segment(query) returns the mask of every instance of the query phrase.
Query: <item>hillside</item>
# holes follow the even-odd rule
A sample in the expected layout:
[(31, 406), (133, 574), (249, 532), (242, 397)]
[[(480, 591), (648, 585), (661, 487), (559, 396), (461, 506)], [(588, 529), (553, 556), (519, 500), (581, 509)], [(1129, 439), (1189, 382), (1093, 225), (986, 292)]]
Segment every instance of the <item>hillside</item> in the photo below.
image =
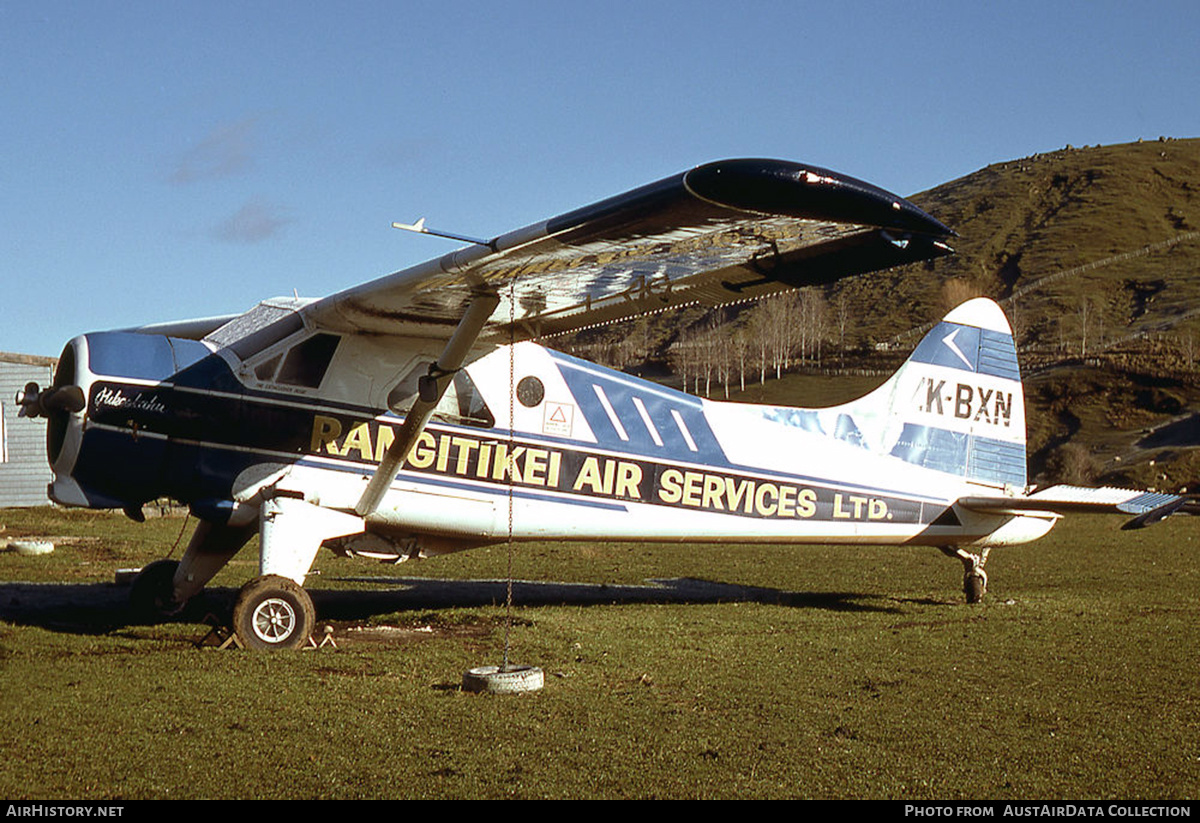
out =
[[(917, 342), (922, 331), (956, 303), (979, 294), (1000, 300), (1014, 324), (1027, 385), (1031, 478), (1132, 483), (1168, 488), (1200, 487), (1200, 449), (1193, 447), (1200, 427), (1181, 422), (1200, 412), (1200, 162), (1200, 139), (1161, 139), (1130, 144), (1071, 148), (1000, 163), (909, 198), (958, 232), (954, 256), (931, 263), (862, 276), (821, 289), (809, 289), (816, 313), (802, 352), (794, 351), (773, 381), (774, 370), (750, 369), (753, 383), (766, 370), (769, 379), (730, 396), (800, 405), (823, 405), (844, 401), (879, 382)], [(704, 348), (706, 340), (754, 336), (767, 309), (765, 304), (704, 313), (676, 313), (627, 323), (555, 345), (678, 385), (686, 365), (679, 353)], [(724, 397), (724, 381), (738, 386), (743, 376), (714, 367), (698, 385), (694, 368), (687, 388)], [(831, 377), (819, 374), (833, 367), (876, 374), (872, 377)]]
[(928, 281), (927, 273), (898, 272), (899, 288), (923, 294), (939, 313), (962, 296), (978, 294), (1000, 299), (1013, 322), (1026, 375), (1031, 470), (1047, 479), (1131, 483), (1174, 488), (1200, 485), (1200, 455), (1186, 426), (1175, 426), (1154, 439), (1147, 435), (1200, 410), (1200, 376), (1195, 368), (1200, 338), (1200, 140), (1167, 140), (1113, 146), (1062, 150), (995, 165), (911, 198), (957, 230), (956, 255), (937, 264), (940, 294), (907, 281)]

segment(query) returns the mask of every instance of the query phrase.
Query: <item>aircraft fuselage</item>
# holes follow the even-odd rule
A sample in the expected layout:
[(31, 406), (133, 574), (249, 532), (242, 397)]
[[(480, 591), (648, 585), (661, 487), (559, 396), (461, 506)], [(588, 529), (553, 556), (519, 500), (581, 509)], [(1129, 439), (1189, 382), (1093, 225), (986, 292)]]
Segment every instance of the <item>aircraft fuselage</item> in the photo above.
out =
[[(1052, 522), (1043, 518), (979, 516), (953, 510), (953, 502), (978, 483), (865, 448), (853, 415), (831, 419), (818, 411), (704, 400), (529, 343), (500, 347), (468, 364), (459, 393), (420, 435), (397, 479), (365, 525), (378, 539), (424, 538), (423, 552), (433, 553), (507, 539), (819, 542), (961, 544), (990, 539), (1004, 542), (1041, 536)], [(355, 349), (378, 344), (347, 336), (319, 380), (307, 385), (284, 375), (278, 356), (246, 364), (194, 341), (142, 334), (100, 333), (75, 338), (56, 383), (80, 385), (87, 395), (87, 408), (51, 421), (52, 494), (61, 504), (134, 509), (161, 496), (188, 503), (200, 517), (217, 522), (241, 516), (281, 489), (325, 508), (350, 511), (397, 433), (404, 411), (347, 402), (339, 394), (362, 396), (362, 381), (377, 383), (373, 396), (403, 406), (405, 376), (420, 359), (417, 344), (381, 364), (378, 352)], [(945, 403), (944, 415), (957, 415), (969, 401), (973, 412), (1012, 426), (1011, 404), (998, 389), (974, 387), (971, 398)], [(915, 393), (913, 403), (932, 405), (933, 390)]]

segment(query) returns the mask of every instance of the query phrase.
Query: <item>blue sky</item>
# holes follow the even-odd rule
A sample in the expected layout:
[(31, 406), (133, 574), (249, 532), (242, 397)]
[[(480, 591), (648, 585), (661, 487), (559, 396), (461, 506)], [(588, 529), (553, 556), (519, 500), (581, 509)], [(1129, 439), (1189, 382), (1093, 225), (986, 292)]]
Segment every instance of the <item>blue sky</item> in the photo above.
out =
[(826, 166), (909, 196), (998, 161), (1063, 147), (1200, 135), (1200, 4), (1194, 2), (823, 2), (460, 2), (16, 2), (0, 0), (0, 350), (55, 356), (69, 337), (84, 331), (236, 312), (274, 294), (320, 296), (445, 253), (453, 244), (391, 230), (390, 223), (426, 216), (430, 226), (475, 236), (493, 236), (720, 157), (771, 156)]

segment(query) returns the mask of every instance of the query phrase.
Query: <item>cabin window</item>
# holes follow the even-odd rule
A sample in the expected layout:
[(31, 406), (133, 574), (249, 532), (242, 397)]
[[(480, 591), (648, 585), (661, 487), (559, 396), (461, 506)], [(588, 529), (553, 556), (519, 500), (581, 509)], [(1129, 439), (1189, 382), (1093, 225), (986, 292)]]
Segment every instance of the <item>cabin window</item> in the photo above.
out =
[(291, 348), (285, 357), (276, 376), (276, 382), (283, 384), (318, 389), (331, 362), (340, 340), (340, 336), (323, 333), (319, 333), (302, 341)]
[(516, 396), (519, 402), (527, 408), (535, 408), (543, 401), (545, 394), (544, 383), (538, 378), (532, 374), (521, 379), (517, 384)]
[(254, 375), (260, 381), (304, 388), (318, 389), (331, 363), (341, 338), (334, 334), (318, 333), (297, 343), (285, 352), (275, 354), (254, 367)]
[[(495, 427), (495, 419), (479, 391), (465, 370), (455, 372), (451, 382), (433, 413), (433, 419), (456, 424), (487, 428)], [(418, 395), (418, 385), (420, 378), (427, 374), (431, 361), (423, 361), (414, 366), (397, 384), (388, 395), (388, 406), (395, 412), (403, 414), (410, 410)]]
[(272, 380), (282, 358), (282, 354), (278, 354), (258, 365), (255, 369), (255, 375), (259, 380), (268, 381)]

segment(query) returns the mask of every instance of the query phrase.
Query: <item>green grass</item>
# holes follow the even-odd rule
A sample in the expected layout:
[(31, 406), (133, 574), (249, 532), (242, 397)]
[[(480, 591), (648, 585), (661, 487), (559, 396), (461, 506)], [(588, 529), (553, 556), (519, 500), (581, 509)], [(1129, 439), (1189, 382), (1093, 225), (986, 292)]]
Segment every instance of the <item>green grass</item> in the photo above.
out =
[[(779, 595), (712, 603), (517, 606), (512, 660), (543, 667), (548, 679), (542, 692), (508, 697), (472, 695), (457, 689), (466, 668), (500, 662), (504, 635), (504, 607), (450, 605), (370, 615), (370, 623), (433, 629), (388, 642), (362, 642), (341, 633), (341, 648), (277, 655), (195, 649), (202, 625), (126, 626), (117, 614), (100, 634), (57, 624), (11, 601), (18, 589), (0, 582), (0, 688), (2, 692), (0, 795), (17, 798), (577, 797), (1190, 798), (1200, 792), (1200, 688), (1196, 682), (1199, 575), (1195, 521), (1179, 518), (1140, 533), (1117, 532), (1118, 519), (1071, 519), (1040, 543), (993, 552), (989, 600), (978, 607), (961, 603), (960, 566), (930, 549), (537, 543), (515, 549), (514, 574), (521, 579), (617, 584), (683, 576), (776, 590)], [(106, 590), (113, 565), (152, 559), (180, 533), (178, 518), (131, 525), (117, 517), (57, 513), (41, 528), (99, 536), (86, 551), (63, 547), (44, 559), (0, 553), (2, 580), (67, 580), (89, 592)], [(379, 575), (364, 591), (391, 590), (395, 575), (467, 580), (503, 577), (508, 555), (502, 546), (394, 568), (320, 555), (314, 588), (348, 588), (338, 577)], [(235, 587), (255, 572), (249, 556), (222, 574), (218, 587)], [(10, 536), (46, 514), (5, 512)]]

